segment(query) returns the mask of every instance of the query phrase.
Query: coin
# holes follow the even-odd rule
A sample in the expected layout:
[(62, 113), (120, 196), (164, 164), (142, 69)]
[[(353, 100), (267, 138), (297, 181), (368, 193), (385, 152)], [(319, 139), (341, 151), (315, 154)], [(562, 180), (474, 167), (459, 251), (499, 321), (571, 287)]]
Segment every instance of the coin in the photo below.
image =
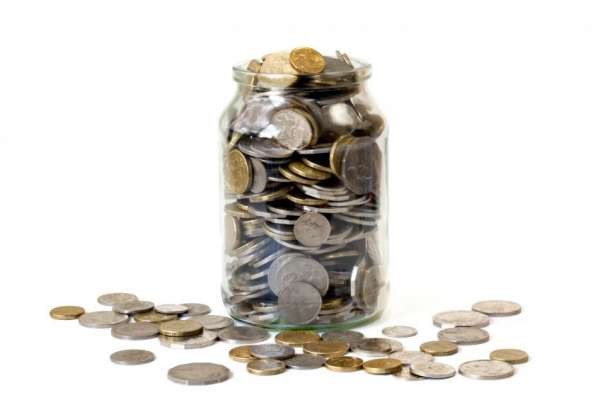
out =
[(325, 367), (333, 371), (338, 372), (349, 372), (356, 371), (362, 368), (363, 364), (363, 360), (359, 358), (355, 357), (343, 356), (338, 357), (333, 357), (328, 359), (325, 363)]
[(354, 139), (348, 146), (343, 154), (341, 162), (341, 175), (345, 184), (350, 190), (356, 194), (365, 194), (373, 191), (375, 184), (376, 158), (374, 154), (378, 149), (374, 139), (370, 137), (360, 137)]
[(411, 337), (417, 335), (417, 331), (415, 328), (406, 326), (392, 326), (383, 328), (382, 333), (387, 336), (397, 338), (402, 338)]
[(116, 305), (115, 304), (138, 300), (137, 296), (133, 294), (127, 293), (107, 293), (109, 294), (104, 294), (98, 297), (97, 302), (103, 305), (110, 306)]
[(258, 327), (248, 326), (230, 326), (223, 329), (218, 332), (218, 336), (220, 340), (232, 343), (237, 343), (241, 344), (246, 343), (255, 343), (263, 341), (268, 339), (270, 335), (267, 331), (263, 329)]
[(345, 152), (350, 144), (354, 139), (354, 137), (348, 134), (346, 134), (338, 137), (332, 146), (330, 154), (330, 167), (333, 172), (337, 176), (341, 178), (341, 168), (342, 156)]
[(155, 306), (155, 310), (159, 313), (163, 314), (178, 315), (183, 314), (188, 311), (188, 307), (184, 305), (180, 304), (163, 304)]
[(283, 146), (291, 150), (298, 150), (307, 147), (313, 140), (316, 134), (315, 129), (316, 122), (305, 112), (301, 110), (293, 108), (289, 108), (280, 110), (274, 113), (271, 119), (271, 124), (269, 127), (273, 132), (272, 136)]
[(204, 363), (198, 362), (196, 363), (192, 363), (179, 365), (168, 370), (167, 378), (176, 383), (191, 385), (208, 385), (223, 382), (230, 378), (232, 374), (229, 369), (222, 365), (211, 363)]
[(166, 347), (177, 349), (194, 349), (203, 348), (211, 345), (215, 343), (217, 338), (217, 333), (213, 331), (207, 330), (203, 330), (202, 334), (197, 336), (177, 337), (168, 336), (160, 335), (159, 338), (160, 344)]
[(108, 328), (128, 321), (128, 316), (110, 311), (97, 311), (95, 312), (86, 313), (79, 317), (78, 322), (79, 320), (80, 325), (91, 328)]
[(160, 323), (168, 321), (177, 319), (177, 315), (173, 315), (163, 314), (157, 312), (153, 310), (148, 312), (138, 313), (134, 314), (133, 317), (136, 322)]
[(305, 163), (300, 161), (294, 161), (288, 164), (288, 169), (292, 172), (303, 177), (308, 179), (319, 180), (323, 180), (327, 179), (331, 177), (331, 173), (316, 169), (309, 166)]
[(145, 364), (151, 362), (155, 360), (155, 355), (151, 352), (146, 350), (131, 349), (127, 350), (123, 350), (115, 352), (110, 355), (110, 359), (113, 363), (123, 365), (136, 365)]
[(452, 327), (484, 327), (489, 325), (489, 318), (487, 315), (473, 311), (448, 311), (439, 313), (433, 316), (433, 324), (441, 328)]
[(443, 341), (447, 341), (462, 345), (469, 344), (480, 344), (489, 341), (489, 336), (488, 332), (483, 329), (475, 327), (457, 327), (455, 328), (447, 328), (442, 330), (438, 332), (438, 338)]
[(159, 335), (159, 328), (155, 324), (144, 322), (135, 322), (137, 323), (120, 324), (113, 327), (111, 331), (112, 336), (119, 339), (138, 340), (148, 339), (153, 338)]
[(323, 341), (339, 341), (347, 343), (351, 345), (354, 343), (358, 342), (364, 338), (364, 336), (361, 332), (355, 331), (328, 331), (323, 333), (321, 337)]
[(300, 282), (294, 282), (288, 286), (279, 293), (278, 302), (279, 312), (282, 319), (286, 322), (292, 324), (307, 324), (314, 320), (318, 315), (322, 302), (321, 295), (317, 289), (308, 283)]
[(435, 379), (445, 379), (453, 377), (456, 373), (455, 369), (451, 366), (443, 363), (433, 362), (417, 362), (410, 365), (410, 372), (415, 375), (426, 378)]
[(225, 164), (225, 181), (228, 189), (231, 193), (240, 194), (245, 193), (248, 189), (251, 183), (252, 175), (251, 165), (243, 154), (238, 149), (233, 149), (228, 152)]
[(201, 324), (194, 320), (189, 319), (187, 320), (177, 320), (169, 321), (161, 323), (159, 327), (160, 331), (160, 334), (167, 336), (174, 336), (178, 337), (185, 336), (191, 336), (199, 334), (203, 331), (203, 327)]
[(458, 352), (458, 348), (456, 344), (448, 341), (439, 340), (441, 341), (432, 341), (421, 344), (420, 350), (433, 356), (446, 356), (455, 354)]
[(196, 303), (183, 303), (184, 306), (188, 307), (188, 311), (184, 314), (181, 316), (184, 317), (194, 316), (201, 315), (205, 315), (210, 313), (212, 309), (208, 306), (204, 304)]
[(321, 73), (325, 69), (326, 65), (325, 59), (323, 57), (319, 52), (311, 48), (305, 47), (300, 47), (292, 50), (289, 56), (290, 65), (301, 74), (316, 74)]
[(297, 369), (314, 369), (322, 367), (326, 363), (326, 358), (321, 356), (308, 354), (297, 354), (290, 358), (285, 359), (284, 361), (287, 367)]
[(321, 340), (319, 334), (313, 331), (285, 331), (278, 333), (275, 337), (275, 341), (280, 344), (284, 345), (297, 347), (301, 347), (308, 343), (317, 342)]
[(279, 260), (275, 267), (272, 265), (268, 275), (268, 280), (269, 286), (274, 293), (278, 295), (291, 284), (297, 282), (304, 282), (309, 284), (318, 290), (320, 295), (325, 295), (329, 287), (329, 277), (326, 270), (319, 262), (312, 258), (298, 253), (289, 253), (277, 259)]
[(502, 361), (506, 362), (510, 364), (519, 364), (527, 362), (529, 358), (528, 354), (525, 351), (517, 349), (499, 349), (490, 353), (490, 359), (495, 360)]
[(213, 330), (218, 330), (226, 328), (233, 325), (233, 320), (228, 317), (217, 315), (197, 315), (189, 318), (190, 320), (194, 320), (202, 325), (204, 329)]
[(247, 367), (247, 371), (252, 374), (261, 376), (265, 376), (276, 375), (285, 372), (286, 367), (285, 363), (279, 360), (271, 359), (256, 359), (248, 362)]
[(296, 238), (301, 244), (311, 247), (319, 247), (327, 240), (331, 232), (331, 226), (328, 219), (321, 214), (314, 212), (306, 212), (295, 221), (293, 231)]
[(251, 346), (250, 351), (252, 356), (258, 359), (277, 359), (281, 360), (289, 358), (294, 356), (295, 352), (292, 347), (278, 344), (262, 344), (260, 345), (255, 345)]
[(494, 380), (507, 378), (513, 375), (515, 371), (514, 367), (507, 362), (495, 360), (476, 360), (463, 363), (459, 367), (460, 374), (468, 378), (486, 380)]
[(259, 161), (259, 160), (255, 158), (251, 158), (250, 161), (252, 165), (253, 176), (252, 183), (249, 190), (253, 193), (261, 193), (266, 189), (268, 181), (267, 171), (263, 163)]
[(86, 312), (82, 307), (76, 306), (61, 306), (53, 308), (49, 313), (53, 319), (62, 320), (73, 320), (78, 318)]
[(385, 339), (379, 338), (365, 338), (361, 340), (352, 344), (351, 347), (352, 351), (356, 353), (363, 354), (371, 356), (384, 356), (393, 351), (390, 342)]
[(363, 368), (367, 373), (379, 375), (390, 374), (400, 371), (402, 367), (402, 362), (399, 360), (391, 358), (381, 358), (369, 360), (363, 363)]
[(232, 360), (246, 363), (250, 361), (256, 359), (252, 355), (250, 351), (251, 345), (242, 345), (244, 346), (233, 347), (229, 352), (229, 356)]
[(238, 218), (230, 214), (226, 214), (224, 218), (225, 247), (227, 254), (231, 254), (232, 251), (238, 247), (239, 247), (242, 234), (240, 224)]
[(340, 357), (347, 353), (349, 349), (349, 345), (347, 343), (338, 341), (322, 341), (309, 343), (303, 346), (303, 352), (307, 354), (319, 355), (327, 358), (336, 357)]
[(113, 305), (113, 311), (118, 313), (131, 315), (152, 310), (154, 308), (154, 304), (148, 301), (144, 301), (134, 300), (135, 301), (130, 301), (122, 303), (117, 303)]
[(258, 82), (260, 86), (264, 87), (283, 88), (292, 85), (297, 79), (296, 75), (297, 73), (290, 63), (288, 52), (278, 52), (266, 55), (263, 60), (258, 77)]
[(521, 312), (521, 306), (517, 303), (511, 301), (497, 300), (489, 300), (485, 301), (481, 301), (476, 303), (472, 306), (472, 310), (478, 312), (491, 316), (495, 317), (504, 316), (510, 316), (518, 314)]
[(410, 371), (410, 366), (405, 366), (407, 367), (403, 367), (400, 371), (393, 374), (395, 377), (403, 379), (409, 381), (419, 381), (424, 380), (424, 378), (413, 374)]
[(389, 353), (389, 357), (397, 359), (401, 361), (403, 365), (409, 366), (414, 363), (430, 362), (433, 361), (433, 356), (429, 354), (419, 351), (398, 351), (390, 354)]

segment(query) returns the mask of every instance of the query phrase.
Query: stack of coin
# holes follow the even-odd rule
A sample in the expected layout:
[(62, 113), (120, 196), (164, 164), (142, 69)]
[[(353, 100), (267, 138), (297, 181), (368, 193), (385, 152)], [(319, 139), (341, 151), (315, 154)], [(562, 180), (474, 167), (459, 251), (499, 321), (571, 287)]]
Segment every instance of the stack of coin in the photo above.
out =
[(329, 58), (310, 48), (298, 48), (291, 51), (268, 54), (240, 69), (247, 77), (239, 107), (226, 115), (224, 148), (226, 277), (223, 287), (223, 297), (230, 313), (241, 320), (264, 326), (320, 326), (366, 319), (378, 310), (386, 287), (383, 255), (385, 202), (383, 180), (384, 121), (368, 101), (360, 82), (368, 68), (352, 60), (344, 52)]

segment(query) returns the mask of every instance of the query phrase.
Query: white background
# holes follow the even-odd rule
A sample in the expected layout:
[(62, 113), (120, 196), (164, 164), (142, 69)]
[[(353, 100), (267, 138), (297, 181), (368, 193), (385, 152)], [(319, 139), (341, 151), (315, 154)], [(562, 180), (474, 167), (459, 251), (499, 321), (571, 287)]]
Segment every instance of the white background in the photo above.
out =
[[(100, 399), (113, 398), (352, 398), (437, 396), (500, 399), (581, 392), (581, 397), (590, 396), (597, 363), (598, 280), (600, 232), (600, 13), (594, 1), (237, 1), (18, 1), (0, 1), (0, 265), (2, 398)], [(491, 349), (508, 346), (526, 349), (532, 357), (512, 379), (496, 382), (473, 381), (460, 376), (444, 382), (407, 382), (396, 378), (320, 371), (289, 371), (277, 377), (255, 377), (227, 358), (228, 344), (184, 352), (163, 348), (157, 343), (131, 343), (110, 338), (109, 331), (84, 329), (75, 322), (52, 321), (47, 314), (54, 305), (75, 304), (97, 311), (96, 296), (109, 291), (131, 291), (152, 302), (206, 302), (221, 314), (217, 120), (235, 91), (229, 68), (238, 61), (306, 44), (330, 54), (338, 48), (375, 65), (369, 90), (387, 116), (390, 127), (390, 265), (393, 294), (386, 317), (362, 331), (375, 336), (384, 325), (400, 323), (417, 326), (421, 335), (404, 341), (405, 348), (416, 349), (421, 342), (436, 338), (430, 318), (436, 311), (469, 307), (476, 300), (504, 297), (524, 304), (521, 316), (492, 321), (490, 343), (461, 349), (459, 354), (442, 360), (454, 364), (487, 356)], [(209, 387), (184, 387), (166, 380), (167, 368), (190, 361), (223, 362), (235, 372), (231, 381)], [(157, 352), (157, 362), (139, 367), (115, 366), (107, 358), (113, 350), (141, 346)]]

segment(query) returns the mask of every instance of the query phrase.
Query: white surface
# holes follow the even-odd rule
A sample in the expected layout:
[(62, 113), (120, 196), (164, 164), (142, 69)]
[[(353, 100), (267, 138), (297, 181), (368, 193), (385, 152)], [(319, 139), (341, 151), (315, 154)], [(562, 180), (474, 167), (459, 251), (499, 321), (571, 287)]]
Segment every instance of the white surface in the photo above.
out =
[[(395, 2), (320, 1), (286, 2), (29, 1), (0, 2), (0, 250), (2, 322), (2, 398), (96, 399), (136, 397), (193, 399), (202, 398), (430, 398), (434, 396), (498, 399), (590, 392), (597, 361), (597, 295), (600, 233), (599, 152), (600, 117), (600, 13), (594, 1), (429, 1)], [(228, 70), (233, 63), (274, 50), (307, 44), (329, 53), (338, 47), (375, 65), (370, 89), (390, 123), (391, 264), (393, 296), (387, 317), (363, 331), (373, 336), (386, 324), (416, 325), (421, 335), (403, 341), (409, 350), (436, 336), (429, 319), (436, 311), (469, 307), (474, 301), (498, 297), (522, 302), (525, 311), (520, 316), (492, 321), (489, 344), (462, 348), (459, 354), (443, 360), (454, 364), (485, 356), (493, 349), (510, 345), (528, 350), (532, 358), (513, 379), (484, 383), (459, 377), (443, 382), (407, 382), (393, 378), (319, 371), (291, 371), (276, 377), (249, 376), (242, 365), (227, 359), (228, 344), (188, 352), (165, 349), (157, 343), (130, 343), (110, 338), (109, 332), (82, 328), (75, 322), (52, 321), (46, 313), (53, 306), (78, 303), (90, 310), (100, 309), (95, 296), (108, 291), (129, 290), (156, 302), (204, 301), (221, 313), (216, 120), (235, 90)], [(165, 379), (168, 367), (191, 361), (223, 362), (235, 372), (230, 382), (210, 387), (183, 387)], [(157, 352), (157, 362), (136, 368), (112, 365), (107, 358), (113, 350), (140, 346)]]

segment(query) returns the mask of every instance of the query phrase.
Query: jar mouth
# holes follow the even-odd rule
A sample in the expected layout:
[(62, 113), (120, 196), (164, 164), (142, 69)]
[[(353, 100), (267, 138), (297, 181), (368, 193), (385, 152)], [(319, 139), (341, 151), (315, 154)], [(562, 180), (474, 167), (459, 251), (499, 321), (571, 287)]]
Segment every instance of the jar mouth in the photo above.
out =
[(328, 71), (317, 74), (308, 75), (300, 74), (255, 72), (248, 69), (248, 62), (241, 63), (233, 66), (232, 69), (234, 81), (242, 85), (267, 89), (286, 89), (311, 88), (328, 88), (354, 86), (370, 78), (371, 74), (371, 65), (359, 59), (351, 58), (352, 68), (342, 71)]

